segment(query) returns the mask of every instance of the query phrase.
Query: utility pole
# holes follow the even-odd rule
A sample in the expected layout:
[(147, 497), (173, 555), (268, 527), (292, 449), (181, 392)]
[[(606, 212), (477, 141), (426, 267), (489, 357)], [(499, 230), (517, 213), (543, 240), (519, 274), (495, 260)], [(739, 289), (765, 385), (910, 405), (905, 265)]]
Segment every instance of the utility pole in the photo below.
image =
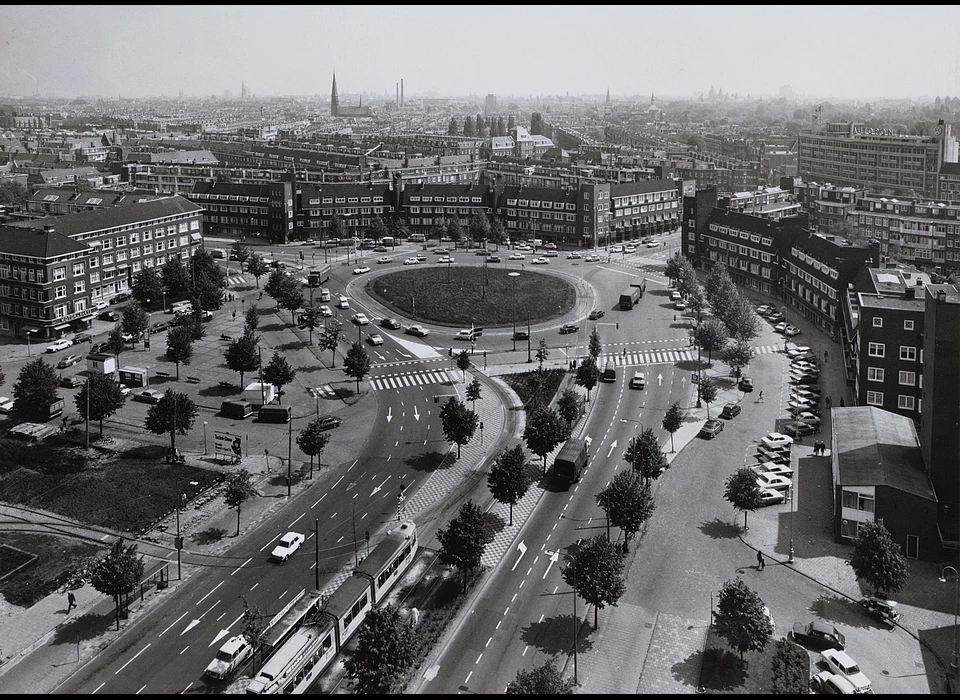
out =
[(287, 477), (287, 492), (288, 499), (291, 495), (291, 485), (292, 479), (291, 475), (292, 455), (292, 414), (288, 423), (288, 456), (287, 460), (288, 464)]

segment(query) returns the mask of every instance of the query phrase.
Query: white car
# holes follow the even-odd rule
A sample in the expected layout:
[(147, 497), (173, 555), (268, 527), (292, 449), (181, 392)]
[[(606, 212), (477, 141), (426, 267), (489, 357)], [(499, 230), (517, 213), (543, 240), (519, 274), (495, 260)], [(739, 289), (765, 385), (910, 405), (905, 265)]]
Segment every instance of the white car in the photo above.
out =
[(133, 395), (133, 400), (141, 402), (155, 404), (164, 396), (164, 392), (151, 389), (147, 389), (138, 392)]
[(609, 251), (611, 254), (616, 253), (622, 253), (624, 248), (620, 245), (610, 246)]
[(387, 256), (382, 256), (377, 259), (377, 263), (380, 264), (386, 264), (392, 262), (392, 258), (391, 258)]
[(288, 532), (282, 537), (277, 545), (271, 553), (270, 558), (277, 561), (284, 562), (288, 560), (299, 548), (304, 543), (305, 539), (303, 534), (295, 532)]
[(635, 245), (629, 244), (624, 247), (624, 251), (627, 253), (634, 253), (637, 251), (637, 247)]
[(791, 445), (793, 441), (793, 438), (784, 434), (776, 432), (769, 433), (761, 439), (762, 444), (768, 447), (778, 447)]
[(791, 359), (808, 359), (807, 355), (813, 355), (812, 347), (807, 346), (797, 346), (787, 350), (787, 356)]
[(775, 505), (783, 503), (785, 499), (784, 493), (770, 488), (761, 488), (761, 505), (764, 506)]
[(368, 335), (368, 341), (370, 345), (375, 346), (379, 346), (384, 344), (384, 340), (382, 336), (378, 333), (372, 333)]
[(783, 334), (788, 326), (787, 322), (779, 322), (773, 328), (774, 332)]
[(766, 463), (754, 465), (750, 468), (757, 474), (766, 474), (777, 475), (792, 479), (794, 474), (793, 470), (789, 465), (779, 464), (772, 462), (766, 462)]
[(121, 383), (118, 386), (120, 392), (123, 396), (127, 396), (131, 393), (131, 389), (126, 385)]
[(801, 333), (800, 329), (796, 327), (791, 325), (787, 325), (784, 331), (784, 334), (789, 337), (795, 336)]
[(796, 414), (795, 419), (800, 422), (806, 423), (810, 425), (819, 427), (821, 423), (821, 418), (813, 413), (807, 411), (803, 411)]
[(444, 256), (438, 259), (438, 263), (446, 264), (450, 264), (455, 262), (454, 258), (450, 256)]
[(13, 409), (14, 401), (8, 397), (2, 396), (4, 397), (0, 397), (0, 413), (5, 414), (10, 414)]
[(525, 258), (524, 254), (518, 253), (512, 253), (508, 256), (508, 260), (524, 260)]
[(50, 345), (46, 347), (45, 352), (48, 353), (54, 353), (72, 346), (73, 342), (68, 339), (61, 339), (56, 341)]
[(601, 258), (598, 254), (589, 254), (583, 259), (587, 262), (600, 262)]
[(531, 251), (531, 247), (525, 244), (518, 244), (515, 246), (515, 250), (527, 251)]
[(576, 252), (571, 252), (567, 254), (566, 258), (569, 259), (582, 259), (582, 255), (580, 253)]
[(675, 302), (678, 301), (682, 300), (682, 296), (681, 292), (677, 290), (673, 290), (670, 295), (670, 299)]
[(545, 264), (549, 264), (549, 262), (548, 258), (542, 256), (536, 258), (531, 261), (531, 264), (538, 264), (536, 265)]
[(757, 307), (756, 313), (761, 316), (766, 316), (766, 315), (774, 312), (773, 307), (768, 305), (762, 305)]
[(365, 325), (369, 324), (369, 320), (364, 313), (356, 313), (351, 318), (352, 322), (358, 325)]
[(462, 330), (459, 330), (454, 339), (457, 340), (462, 340), (471, 342), (475, 341), (478, 335), (477, 331), (470, 329), (466, 329)]
[(218, 680), (223, 680), (236, 669), (253, 654), (253, 648), (242, 634), (229, 639), (220, 649), (214, 659), (207, 667), (205, 671), (206, 675)]
[(779, 491), (785, 491), (792, 487), (792, 481), (788, 478), (780, 475), (765, 473), (756, 473), (756, 482), (761, 489), (768, 488)]
[(358, 275), (366, 273), (370, 271), (370, 268), (367, 266), (362, 266), (354, 269), (353, 272), (354, 275)]
[(830, 671), (844, 678), (852, 684), (858, 694), (868, 693), (872, 692), (870, 679), (860, 670), (858, 665), (846, 652), (828, 648), (821, 653), (821, 659), (826, 664)]
[(411, 325), (405, 329), (405, 333), (411, 335), (421, 337), (425, 337), (429, 334), (429, 330), (422, 326), (418, 325)]
[(416, 265), (420, 263), (419, 259), (415, 257), (411, 257), (413, 258), (408, 258), (404, 260), (404, 265)]
[(350, 309), (349, 299), (344, 296), (340, 296), (337, 304), (338, 308), (343, 309)]
[(334, 314), (331, 309), (328, 305), (321, 305), (318, 310), (321, 317), (330, 317)]

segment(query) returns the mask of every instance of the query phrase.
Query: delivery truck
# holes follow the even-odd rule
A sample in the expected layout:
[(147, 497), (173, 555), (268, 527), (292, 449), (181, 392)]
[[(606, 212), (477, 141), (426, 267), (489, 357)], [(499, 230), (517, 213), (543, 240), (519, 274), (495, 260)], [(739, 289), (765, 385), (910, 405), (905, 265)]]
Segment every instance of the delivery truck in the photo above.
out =
[(554, 460), (553, 467), (554, 476), (559, 481), (569, 484), (578, 482), (588, 461), (588, 446), (586, 440), (580, 439), (570, 439), (562, 447)]

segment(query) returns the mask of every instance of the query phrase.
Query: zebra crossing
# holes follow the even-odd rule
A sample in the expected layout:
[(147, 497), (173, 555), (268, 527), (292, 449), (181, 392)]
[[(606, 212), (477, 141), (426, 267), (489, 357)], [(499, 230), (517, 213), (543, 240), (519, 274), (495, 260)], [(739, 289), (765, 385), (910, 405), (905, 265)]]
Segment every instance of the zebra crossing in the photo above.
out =
[(228, 286), (233, 286), (244, 285), (246, 282), (244, 275), (231, 275), (226, 278)]
[(312, 389), (311, 392), (315, 397), (330, 398), (337, 398), (337, 392), (328, 384), (323, 386), (317, 387)]
[[(643, 351), (637, 352), (622, 352), (618, 354), (601, 354), (598, 365), (601, 369), (610, 361), (614, 366), (624, 366), (658, 364), (673, 364), (686, 361), (693, 361), (697, 359), (697, 349), (693, 347)], [(753, 348), (755, 355), (778, 353), (782, 348), (778, 345), (767, 345)]]
[(454, 382), (454, 378), (445, 370), (412, 372), (394, 375), (378, 376), (370, 380), (372, 390), (388, 390), (432, 384), (445, 384)]

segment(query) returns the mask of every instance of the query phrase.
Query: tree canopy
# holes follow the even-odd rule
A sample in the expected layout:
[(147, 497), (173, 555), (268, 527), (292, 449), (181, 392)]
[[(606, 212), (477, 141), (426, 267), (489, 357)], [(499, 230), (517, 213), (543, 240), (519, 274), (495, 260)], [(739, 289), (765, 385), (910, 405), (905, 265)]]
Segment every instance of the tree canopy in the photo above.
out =
[(754, 511), (762, 505), (762, 493), (754, 471), (748, 467), (742, 467), (732, 474), (726, 480), (724, 497), (737, 509), (743, 511), (745, 520), (744, 526), (746, 530), (746, 511)]
[(605, 489), (596, 495), (597, 503), (606, 513), (610, 523), (624, 531), (624, 541), (623, 548), (626, 553), (630, 540), (653, 514), (655, 505), (648, 481), (637, 472), (626, 470), (618, 473)]
[(355, 652), (343, 662), (356, 694), (392, 694), (398, 691), (398, 682), (413, 663), (416, 648), (414, 628), (401, 614), (398, 608), (389, 605), (370, 610), (358, 632)]
[(656, 435), (652, 429), (646, 427), (639, 435), (630, 439), (624, 453), (624, 459), (631, 467), (635, 471), (641, 475), (646, 483), (658, 478), (669, 467), (669, 463), (658, 442)]
[(49, 406), (59, 399), (58, 390), (59, 380), (55, 368), (41, 358), (37, 358), (26, 363), (19, 372), (17, 381), (12, 387), (14, 399), (12, 414), (16, 420), (42, 422), (48, 418), (47, 410)]
[(296, 441), (299, 448), (310, 457), (311, 479), (313, 474), (313, 463), (314, 457), (319, 457), (323, 450), (328, 444), (330, 437), (321, 425), (318, 418), (313, 420), (304, 427), (297, 436)]
[(448, 527), (437, 532), (437, 538), (441, 546), (439, 557), (442, 564), (456, 566), (463, 574), (463, 587), (466, 591), (467, 575), (478, 568), (487, 543), (482, 511), (471, 501), (467, 501), (461, 508), (457, 516), (449, 522)]
[(176, 392), (172, 389), (167, 389), (159, 401), (148, 409), (144, 425), (149, 432), (159, 435), (169, 434), (171, 439), (171, 451), (176, 452), (175, 438), (177, 434), (184, 435), (193, 427), (199, 409), (195, 402), (185, 393)]
[(296, 375), (296, 370), (292, 368), (286, 358), (278, 352), (275, 351), (270, 360), (264, 368), (262, 374), (264, 382), (272, 384), (277, 388), (278, 394), (278, 399), (282, 404), (282, 400), (279, 396), (283, 387), (291, 383), (294, 379)]
[(519, 670), (515, 679), (507, 685), (506, 694), (536, 694), (540, 695), (573, 694), (576, 685), (572, 678), (564, 679), (562, 672), (558, 669), (556, 659), (551, 659), (529, 671)]
[(116, 609), (116, 629), (120, 628), (120, 603), (122, 595), (132, 592), (143, 577), (144, 567), (142, 557), (138, 556), (136, 543), (125, 547), (123, 538), (119, 538), (108, 553), (96, 560), (90, 570), (90, 582), (94, 589), (103, 594), (111, 596), (114, 600)]
[(237, 513), (237, 531), (236, 536), (240, 536), (240, 516), (242, 504), (257, 494), (256, 489), (253, 487), (250, 474), (246, 469), (242, 469), (228, 474), (226, 479), (224, 495), (224, 501), (228, 508), (236, 509)]
[(602, 535), (598, 535), (590, 539), (582, 542), (576, 552), (567, 559), (561, 571), (562, 578), (569, 585), (589, 604), (595, 606), (595, 620), (594, 629), (598, 629), (598, 611), (608, 605), (615, 606), (625, 592), (624, 557), (622, 549)]
[(865, 582), (880, 596), (899, 591), (907, 582), (909, 575), (907, 562), (901, 551), (900, 545), (893, 541), (882, 520), (860, 523), (850, 563), (858, 580)]
[(353, 342), (344, 360), (344, 365), (345, 373), (356, 380), (357, 384), (357, 391), (359, 394), (360, 383), (369, 372), (371, 363), (370, 358), (363, 344), (359, 342)]
[(521, 446), (517, 444), (514, 448), (506, 450), (499, 455), (488, 475), (488, 485), (494, 498), (501, 503), (509, 504), (510, 512), (510, 526), (513, 526), (513, 506), (523, 498), (529, 487), (529, 481), (525, 470), (526, 464), (526, 459)]
[(125, 403), (126, 398), (120, 389), (120, 387), (113, 374), (107, 374), (100, 372), (90, 372), (85, 383), (81, 387), (74, 399), (75, 406), (80, 416), (86, 419), (99, 422), (100, 434), (103, 435), (103, 420), (116, 413)]
[(718, 635), (725, 639), (732, 648), (739, 652), (742, 662), (744, 651), (763, 651), (773, 633), (772, 620), (765, 614), (763, 602), (757, 594), (749, 588), (741, 578), (725, 582), (719, 593), (714, 620), (714, 626)]
[(455, 443), (458, 448), (458, 459), (460, 458), (462, 445), (467, 444), (472, 438), (479, 424), (479, 418), (477, 414), (469, 409), (455, 397), (451, 397), (444, 405), (440, 413), (441, 422), (444, 435), (448, 441)]
[(228, 368), (239, 373), (241, 388), (243, 388), (245, 373), (257, 370), (260, 366), (260, 356), (258, 350), (258, 338), (252, 330), (247, 327), (241, 337), (232, 340), (224, 352), (226, 363)]
[(538, 407), (528, 418), (523, 434), (523, 438), (529, 450), (541, 458), (543, 463), (542, 472), (546, 473), (546, 456), (570, 435), (570, 426), (552, 409), (544, 407)]

